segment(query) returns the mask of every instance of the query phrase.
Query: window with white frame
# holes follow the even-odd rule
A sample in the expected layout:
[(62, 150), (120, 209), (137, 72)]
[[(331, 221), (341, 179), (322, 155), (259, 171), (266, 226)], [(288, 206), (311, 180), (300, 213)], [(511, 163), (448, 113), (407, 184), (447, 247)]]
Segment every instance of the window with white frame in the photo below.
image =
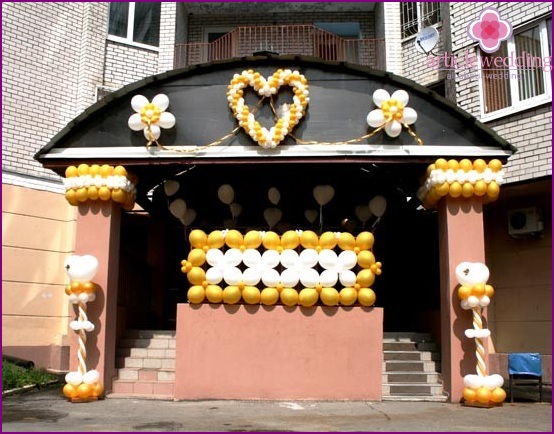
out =
[(479, 64), (481, 71), (482, 116), (486, 118), (497, 117), (552, 100), (551, 65), (551, 18), (513, 31), (512, 37), (502, 43), (498, 51), (488, 54), (481, 51)]
[(407, 38), (416, 34), (424, 28), (432, 25), (437, 24), (441, 21), (440, 8), (440, 2), (401, 2), (401, 16), (402, 38)]
[(147, 48), (159, 47), (161, 2), (120, 2), (122, 3), (110, 2), (109, 18), (108, 39), (115, 41)]

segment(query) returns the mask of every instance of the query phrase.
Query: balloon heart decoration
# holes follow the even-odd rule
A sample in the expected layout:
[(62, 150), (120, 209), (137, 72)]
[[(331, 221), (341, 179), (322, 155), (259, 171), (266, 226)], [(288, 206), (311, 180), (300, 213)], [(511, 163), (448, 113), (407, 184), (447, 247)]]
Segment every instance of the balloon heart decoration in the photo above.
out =
[[(264, 148), (275, 148), (304, 116), (309, 100), (309, 95), (307, 79), (297, 71), (279, 69), (271, 76), (266, 79), (258, 72), (252, 70), (244, 71), (240, 74), (235, 74), (228, 87), (227, 98), (234, 117), (238, 120), (239, 124), (251, 138)], [(284, 104), (275, 112), (275, 117), (280, 116), (276, 121), (275, 125), (269, 129), (261, 126), (244, 100), (244, 89), (251, 86), (262, 99), (271, 98), (279, 92), (281, 86), (290, 86), (294, 94), (292, 104)]]

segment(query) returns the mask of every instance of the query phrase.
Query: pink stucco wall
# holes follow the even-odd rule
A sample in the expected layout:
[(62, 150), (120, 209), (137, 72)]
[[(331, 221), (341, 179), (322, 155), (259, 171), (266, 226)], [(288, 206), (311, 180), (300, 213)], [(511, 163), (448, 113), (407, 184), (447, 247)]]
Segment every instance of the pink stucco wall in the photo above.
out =
[(345, 399), (380, 400), (382, 395), (383, 331), (383, 310), (379, 308), (349, 307), (314, 307), (310, 308), (277, 306), (216, 305), (206, 304), (197, 305), (179, 304), (177, 314), (177, 336), (175, 399)]

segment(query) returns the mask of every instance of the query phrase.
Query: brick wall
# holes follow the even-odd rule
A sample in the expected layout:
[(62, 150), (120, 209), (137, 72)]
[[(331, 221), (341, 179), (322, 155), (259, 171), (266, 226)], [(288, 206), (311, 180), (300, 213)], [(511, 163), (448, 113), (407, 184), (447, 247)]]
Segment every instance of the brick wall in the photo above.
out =
[[(402, 75), (405, 77), (413, 80), (424, 86), (437, 82), (440, 78), (440, 72), (435, 68), (430, 67), (428, 59), (433, 54), (428, 55), (421, 53), (415, 48), (415, 36), (406, 39), (402, 41)], [(442, 27), (438, 26), (437, 29), (439, 32), (440, 37), (436, 47), (432, 51), (438, 53), (444, 52), (444, 47), (442, 33)]]
[(104, 80), (104, 84), (109, 87), (118, 88), (157, 73), (158, 71), (158, 52), (111, 41), (107, 41)]
[(159, 49), (158, 74), (173, 69), (174, 46), (176, 38), (176, 16), (177, 4), (174, 2), (162, 2), (161, 7), (160, 36)]

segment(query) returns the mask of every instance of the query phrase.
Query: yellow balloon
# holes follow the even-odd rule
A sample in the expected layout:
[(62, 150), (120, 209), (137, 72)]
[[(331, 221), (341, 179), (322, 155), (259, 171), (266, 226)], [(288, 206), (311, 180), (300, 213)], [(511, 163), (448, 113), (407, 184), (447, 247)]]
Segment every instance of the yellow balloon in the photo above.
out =
[(89, 173), (89, 167), (87, 164), (83, 163), (77, 167), (78, 173), (81, 176), (88, 175)]
[(249, 304), (259, 304), (261, 300), (261, 295), (259, 289), (253, 286), (245, 286), (242, 292), (242, 297), (245, 302)]
[(473, 285), (473, 286), (471, 291), (473, 295), (479, 298), (480, 298), (485, 295), (486, 289), (486, 288), (485, 284), (481, 283)]
[(474, 191), (475, 195), (480, 197), (486, 194), (487, 190), (487, 185), (484, 180), (479, 180), (475, 183), (474, 187)]
[(369, 269), (364, 269), (360, 271), (359, 271), (357, 275), (357, 279), (356, 281), (360, 286), (361, 287), (369, 287), (374, 283), (375, 279), (375, 274)]
[(195, 248), (189, 252), (188, 259), (188, 261), (193, 265), (191, 266), (199, 267), (203, 265), (206, 261), (206, 254), (203, 249), (199, 248)]
[(493, 172), (496, 172), (501, 170), (502, 168), (502, 163), (501, 161), (497, 159), (492, 159), (494, 160), (489, 161), (488, 166)]
[(472, 184), (468, 182), (465, 182), (462, 186), (462, 196), (466, 198), (473, 196), (474, 192), (474, 188)]
[(87, 188), (80, 188), (76, 190), (76, 199), (80, 202), (85, 202), (87, 199), (88, 201), (88, 192)]
[(223, 298), (223, 291), (220, 286), (216, 285), (208, 285), (205, 291), (206, 297), (211, 303), (221, 303), (221, 302)]
[(336, 246), (337, 242), (336, 238), (335, 233), (328, 231), (329, 232), (324, 232), (319, 238), (319, 240), (318, 245), (323, 249), (332, 249)]
[(460, 183), (456, 181), (454, 181), (451, 185), (450, 183), (449, 191), (449, 195), (454, 198), (455, 198), (459, 197), (462, 193), (462, 187)]
[(299, 300), (298, 292), (292, 288), (283, 288), (283, 289), (280, 294), (280, 298), (282, 303), (289, 307), (294, 306), (298, 304), (298, 298)]
[(339, 237), (338, 244), (339, 247), (343, 250), (354, 250), (356, 246), (356, 240), (353, 235), (347, 232), (342, 232)]
[(125, 203), (127, 198), (126, 192), (124, 190), (117, 188), (119, 189), (113, 189), (111, 193), (112, 200), (118, 203)]
[(448, 170), (448, 163), (444, 158), (440, 158), (435, 161), (435, 167), (436, 169), (445, 171)]
[(95, 186), (91, 186), (87, 188), (87, 194), (89, 199), (92, 200), (97, 200), (99, 197), (99, 192), (97, 187)]
[(238, 231), (233, 229), (228, 231), (226, 236), (225, 238), (225, 242), (229, 247), (234, 248), (240, 248), (244, 241), (242, 234)]
[(428, 165), (428, 166), (426, 170), (426, 177), (428, 177), (430, 176), (432, 171), (436, 169), (435, 164), (432, 164)]
[(66, 168), (65, 175), (66, 178), (75, 177), (79, 175), (77, 167), (73, 166), (70, 166)]
[(300, 291), (299, 296), (299, 304), (305, 307), (310, 307), (317, 303), (319, 297), (317, 292), (316, 289), (312, 288), (305, 288)]
[(268, 250), (276, 250), (280, 245), (281, 244), (279, 236), (275, 232), (271, 231), (267, 231), (264, 235), (262, 245)]
[(261, 239), (261, 235), (259, 231), (254, 230), (246, 233), (244, 237), (244, 244), (246, 248), (254, 249), (258, 248), (261, 244), (262, 240)]
[(70, 189), (66, 191), (65, 196), (67, 201), (72, 205), (78, 205), (78, 201), (76, 195), (76, 190), (74, 189)]
[(225, 242), (225, 238), (222, 232), (218, 230), (214, 231), (212, 231), (208, 236), (207, 240), (207, 244), (209, 248), (213, 248), (218, 249), (224, 246)]
[(104, 392), (104, 388), (102, 384), (98, 383), (93, 383), (92, 388), (91, 395), (94, 397), (101, 397)]
[(340, 304), (346, 306), (350, 306), (354, 304), (357, 300), (358, 296), (358, 292), (353, 288), (349, 287), (341, 289), (341, 290), (339, 294), (339, 300)]
[(127, 177), (127, 170), (122, 166), (116, 166), (113, 171), (113, 175), (118, 176), (123, 176)]
[(228, 286), (224, 289), (222, 294), (223, 300), (226, 304), (236, 304), (241, 298), (241, 292), (238, 286)]
[(187, 293), (187, 297), (189, 302), (195, 304), (202, 303), (205, 297), (205, 292), (204, 288), (200, 285), (196, 285), (191, 287), (190, 287)]
[(190, 270), (187, 274), (187, 278), (189, 282), (193, 285), (201, 285), (206, 279), (205, 271), (201, 268), (197, 266), (190, 268)]
[(261, 303), (268, 306), (276, 304), (279, 299), (279, 291), (275, 288), (269, 287), (271, 288), (264, 288), (261, 293)]
[(374, 236), (371, 232), (365, 231), (360, 233), (359, 233), (356, 238), (356, 246), (361, 250), (371, 250), (373, 246), (374, 242)]
[(107, 186), (103, 186), (99, 188), (99, 198), (102, 200), (106, 201), (110, 199), (111, 199), (111, 191)]
[(317, 247), (318, 243), (318, 237), (316, 233), (310, 230), (306, 230), (308, 231), (303, 231), (301, 235), (300, 236), (300, 242), (303, 247), (307, 249), (314, 249)]
[(468, 159), (461, 159), (459, 163), (459, 168), (464, 171), (467, 172), (471, 170), (472, 170), (473, 166), (472, 162)]
[(484, 387), (481, 387), (477, 389), (476, 394), (476, 400), (481, 403), (487, 403), (490, 401), (491, 397), (491, 392), (488, 388)]
[(467, 387), (463, 389), (463, 397), (465, 401), (471, 402), (475, 402), (477, 398), (476, 391), (477, 390)]
[(112, 175), (113, 167), (109, 165), (105, 164), (101, 166), (100, 171), (100, 175), (105, 178)]
[(78, 396), (77, 387), (72, 385), (73, 384), (65, 384), (63, 388), (63, 393), (66, 398), (75, 398)]
[(488, 184), (486, 195), (487, 194), (488, 197), (492, 199), (496, 199), (498, 197), (500, 189), (498, 184), (496, 182), (492, 181)]
[(357, 292), (358, 294), (358, 299), (359, 303), (363, 306), (373, 306), (376, 300), (376, 296), (373, 290), (369, 288), (359, 288), (361, 289)]
[(462, 285), (458, 289), (458, 296), (460, 300), (466, 300), (472, 293), (472, 287), (470, 287)]
[(325, 287), (321, 289), (320, 295), (321, 301), (327, 306), (335, 306), (338, 304), (339, 300), (339, 292), (334, 288), (329, 287)]
[(485, 284), (485, 295), (489, 297), (490, 299), (494, 294), (494, 290), (493, 286), (487, 284), (486, 286)]
[(446, 182), (443, 183), (435, 186), (435, 190), (437, 195), (441, 197), (445, 196), (448, 194), (450, 187), (450, 185)]
[(484, 171), (487, 167), (487, 163), (482, 159), (478, 159), (473, 162), (473, 169), (480, 173), (484, 172)]
[(297, 232), (292, 230), (289, 230), (284, 233), (281, 238), (280, 244), (282, 245), (283, 249), (295, 249), (300, 243), (300, 238)]
[(459, 163), (458, 161), (454, 159), (450, 159), (449, 161), (448, 159), (448, 169), (450, 169), (454, 171), (455, 173), (460, 167), (459, 168)]
[(94, 177), (101, 174), (101, 168), (98, 164), (94, 164), (90, 166), (89, 173), (92, 177)]
[(87, 398), (92, 396), (92, 386), (86, 383), (82, 383), (77, 386), (77, 393), (79, 398)]
[(189, 241), (193, 248), (203, 248), (207, 243), (207, 236), (204, 232), (204, 231), (197, 229), (195, 229), (190, 232), (189, 237)]
[(503, 402), (506, 398), (506, 393), (503, 389), (498, 387), (494, 389), (491, 393), (490, 399), (492, 402), (499, 403)]
[(365, 269), (368, 268), (376, 262), (374, 254), (371, 251), (367, 250), (363, 250), (358, 253), (357, 257), (357, 261), (359, 266)]

